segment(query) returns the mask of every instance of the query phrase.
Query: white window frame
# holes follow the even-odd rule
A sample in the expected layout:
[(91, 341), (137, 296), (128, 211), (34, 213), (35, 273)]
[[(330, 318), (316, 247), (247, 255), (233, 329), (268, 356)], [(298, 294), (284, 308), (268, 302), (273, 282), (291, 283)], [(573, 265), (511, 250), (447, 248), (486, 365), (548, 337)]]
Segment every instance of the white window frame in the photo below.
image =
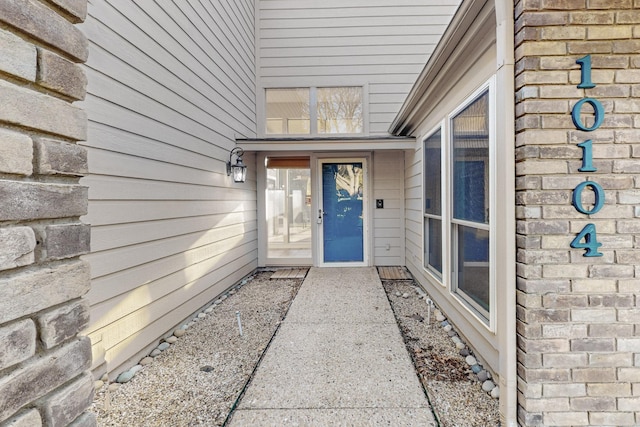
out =
[[(311, 119), (312, 115), (316, 112), (311, 110), (315, 102), (315, 98), (312, 99), (312, 93), (311, 89), (307, 86), (302, 86), (300, 87), (276, 87), (266, 88), (262, 91), (264, 108), (264, 116), (262, 119), (262, 131), (265, 135), (270, 137), (272, 136), (289, 135), (299, 137), (309, 136), (312, 135), (313, 129), (313, 122)], [(267, 109), (267, 90), (293, 90), (300, 89), (308, 91), (309, 107), (309, 133), (267, 133), (268, 121), (266, 113)], [(313, 96), (316, 96), (314, 91)]]
[[(322, 138), (363, 136), (368, 135), (369, 120), (368, 119), (368, 84), (328, 83), (327, 84), (307, 85), (296, 85), (292, 86), (286, 85), (280, 85), (266, 86), (262, 88), (262, 102), (261, 109), (262, 113), (259, 122), (260, 130), (259, 134), (267, 138), (284, 138), (288, 137), (307, 138)], [(317, 111), (317, 89), (324, 88), (337, 88), (339, 87), (359, 87), (362, 91), (361, 97), (362, 107), (362, 122), (363, 130), (359, 133), (318, 133), (318, 129), (317, 122), (318, 118)], [(273, 89), (309, 89), (309, 108), (310, 122), (309, 126), (310, 132), (302, 134), (275, 134), (267, 133), (267, 118), (266, 91)]]
[[(448, 213), (446, 172), (447, 168), (446, 161), (447, 130), (445, 121), (441, 121), (422, 138), (422, 176), (423, 180), (422, 203), (423, 222), (422, 223), (423, 235), (422, 241), (423, 245), (422, 256), (422, 264), (423, 270), (429, 274), (436, 282), (443, 286), (448, 282), (449, 263), (446, 256), (448, 248), (447, 229), (447, 221)], [(439, 216), (425, 213), (425, 202), (426, 184), (425, 180), (426, 154), (425, 145), (426, 141), (440, 130), (440, 169), (441, 177), (440, 181), (441, 189), (441, 212)], [(440, 220), (441, 224), (442, 248), (441, 246), (442, 268), (442, 273), (427, 266), (428, 260), (426, 259), (427, 239), (425, 231), (426, 220), (430, 218)]]
[[(479, 87), (454, 110), (448, 114), (446, 124), (447, 131), (446, 152), (446, 166), (447, 186), (447, 216), (446, 221), (447, 239), (446, 249), (451, 258), (448, 271), (450, 276), (447, 285), (451, 296), (460, 302), (463, 307), (491, 331), (495, 331), (496, 315), (496, 243), (497, 239), (496, 230), (496, 132), (495, 122), (496, 102), (495, 75)], [(489, 224), (487, 225), (453, 218), (453, 198), (450, 194), (453, 190), (452, 143), (451, 133), (452, 121), (457, 115), (480, 97), (484, 92), (488, 92), (489, 120)], [(456, 273), (453, 269), (457, 264), (457, 247), (453, 244), (458, 240), (454, 233), (454, 224), (481, 229), (489, 231), (489, 312), (485, 310), (463, 292), (457, 292)]]

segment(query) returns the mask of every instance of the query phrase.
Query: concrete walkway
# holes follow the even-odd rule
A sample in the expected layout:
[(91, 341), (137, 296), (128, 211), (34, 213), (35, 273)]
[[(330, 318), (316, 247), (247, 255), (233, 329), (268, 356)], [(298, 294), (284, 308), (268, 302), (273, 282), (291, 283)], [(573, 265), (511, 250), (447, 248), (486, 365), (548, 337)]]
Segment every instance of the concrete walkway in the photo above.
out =
[(372, 268), (311, 268), (284, 321), (264, 357), (236, 410), (229, 425), (234, 426), (332, 426), (336, 425), (363, 426), (383, 425), (400, 426), (435, 426), (434, 418), (405, 346), (376, 270)]

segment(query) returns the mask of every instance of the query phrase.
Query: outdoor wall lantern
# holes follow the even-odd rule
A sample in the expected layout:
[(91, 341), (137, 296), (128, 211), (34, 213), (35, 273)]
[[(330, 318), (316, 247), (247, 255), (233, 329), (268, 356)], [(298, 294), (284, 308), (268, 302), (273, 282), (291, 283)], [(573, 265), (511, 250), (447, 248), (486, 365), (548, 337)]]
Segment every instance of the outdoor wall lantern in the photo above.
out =
[[(227, 176), (232, 175), (234, 183), (244, 183), (246, 179), (246, 165), (242, 162), (242, 157), (244, 153), (243, 149), (239, 147), (234, 147), (230, 152), (229, 162), (227, 162)], [(232, 165), (232, 157), (235, 153), (236, 157), (236, 163)]]

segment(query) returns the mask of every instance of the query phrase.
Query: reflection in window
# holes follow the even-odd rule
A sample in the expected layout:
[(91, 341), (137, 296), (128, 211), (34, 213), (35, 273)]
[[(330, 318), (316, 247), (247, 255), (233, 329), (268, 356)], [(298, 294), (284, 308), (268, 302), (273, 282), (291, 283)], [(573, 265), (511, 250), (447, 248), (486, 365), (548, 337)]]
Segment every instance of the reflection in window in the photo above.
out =
[(451, 219), (453, 236), (454, 288), (464, 299), (483, 312), (488, 313), (490, 308), (489, 302), (490, 284), (489, 272), (490, 250), (489, 226), (489, 95), (486, 91), (451, 120), (453, 181), (452, 186), (453, 219)]
[(363, 228), (363, 196), (364, 192), (363, 181), (364, 172), (362, 163), (322, 163), (322, 174), (323, 234), (324, 262), (360, 262), (364, 261)]
[(362, 101), (362, 87), (330, 87), (330, 88), (317, 88), (317, 97), (318, 133), (363, 133)]
[(307, 134), (355, 134), (364, 132), (363, 107), (363, 87), (330, 87), (320, 88), (312, 87), (310, 88), (270, 88), (265, 90), (266, 100), (266, 133), (274, 135)]
[(424, 217), (424, 267), (441, 277), (442, 271), (442, 214), (441, 191), (441, 130), (439, 129), (424, 141)]
[(454, 164), (453, 163), (454, 185), (454, 218), (489, 224), (488, 197), (489, 193), (488, 188), (489, 175), (488, 170), (489, 149), (488, 128), (488, 92), (485, 92), (452, 120), (452, 132)]
[(293, 88), (291, 89), (266, 89), (266, 134), (310, 134), (309, 88)]
[(311, 201), (311, 193), (310, 170), (308, 166), (309, 160), (305, 159), (307, 164), (302, 167), (295, 165), (288, 167), (273, 162), (273, 168), (268, 165), (267, 174), (266, 207), (268, 244), (267, 245), (267, 258), (311, 258), (311, 217), (310, 213)]
[(489, 311), (489, 260), (488, 256), (489, 252), (489, 231), (460, 225), (456, 225), (457, 238), (453, 245), (457, 247), (456, 259), (457, 257), (457, 289), (465, 294), (480, 307), (487, 312)]

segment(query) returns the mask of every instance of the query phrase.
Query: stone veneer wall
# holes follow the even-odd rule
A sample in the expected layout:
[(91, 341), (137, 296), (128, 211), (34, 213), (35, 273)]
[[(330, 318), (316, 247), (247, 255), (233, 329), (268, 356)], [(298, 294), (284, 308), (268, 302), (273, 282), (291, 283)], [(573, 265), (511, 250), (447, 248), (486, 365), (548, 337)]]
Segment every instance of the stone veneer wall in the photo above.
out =
[[(516, 78), (517, 214), (517, 314), (519, 421), (524, 426), (640, 425), (640, 249), (640, 56), (640, 0), (520, 0), (515, 3)], [(578, 131), (572, 121), (571, 112), (576, 102), (585, 97), (596, 99), (604, 106), (604, 122), (598, 129), (588, 132)], [(605, 203), (601, 211), (592, 215), (581, 214), (572, 205), (573, 189), (587, 179), (597, 183), (604, 189)], [(584, 257), (585, 250), (569, 248), (572, 241), (588, 222), (595, 224), (602, 257)], [(577, 89), (582, 74), (576, 60), (591, 53), (593, 88)], [(581, 172), (583, 153), (577, 145), (589, 139), (593, 140), (593, 162), (596, 172)], [(587, 211), (593, 206), (587, 199), (592, 190), (583, 191)], [(594, 122), (592, 117), (583, 119), (587, 128)], [(587, 104), (582, 113), (594, 112)]]
[(77, 335), (88, 324), (88, 307), (82, 297), (89, 289), (89, 266), (78, 257), (89, 250), (89, 227), (78, 220), (87, 211), (87, 189), (79, 185), (79, 178), (87, 169), (86, 151), (75, 142), (86, 139), (87, 118), (85, 112), (72, 103), (85, 97), (86, 78), (79, 64), (87, 60), (88, 46), (86, 38), (75, 25), (86, 17), (86, 0), (0, 0), (0, 198), (0, 426), (95, 426), (95, 417), (85, 411), (93, 397), (93, 379), (89, 371), (91, 352), (89, 339)]

